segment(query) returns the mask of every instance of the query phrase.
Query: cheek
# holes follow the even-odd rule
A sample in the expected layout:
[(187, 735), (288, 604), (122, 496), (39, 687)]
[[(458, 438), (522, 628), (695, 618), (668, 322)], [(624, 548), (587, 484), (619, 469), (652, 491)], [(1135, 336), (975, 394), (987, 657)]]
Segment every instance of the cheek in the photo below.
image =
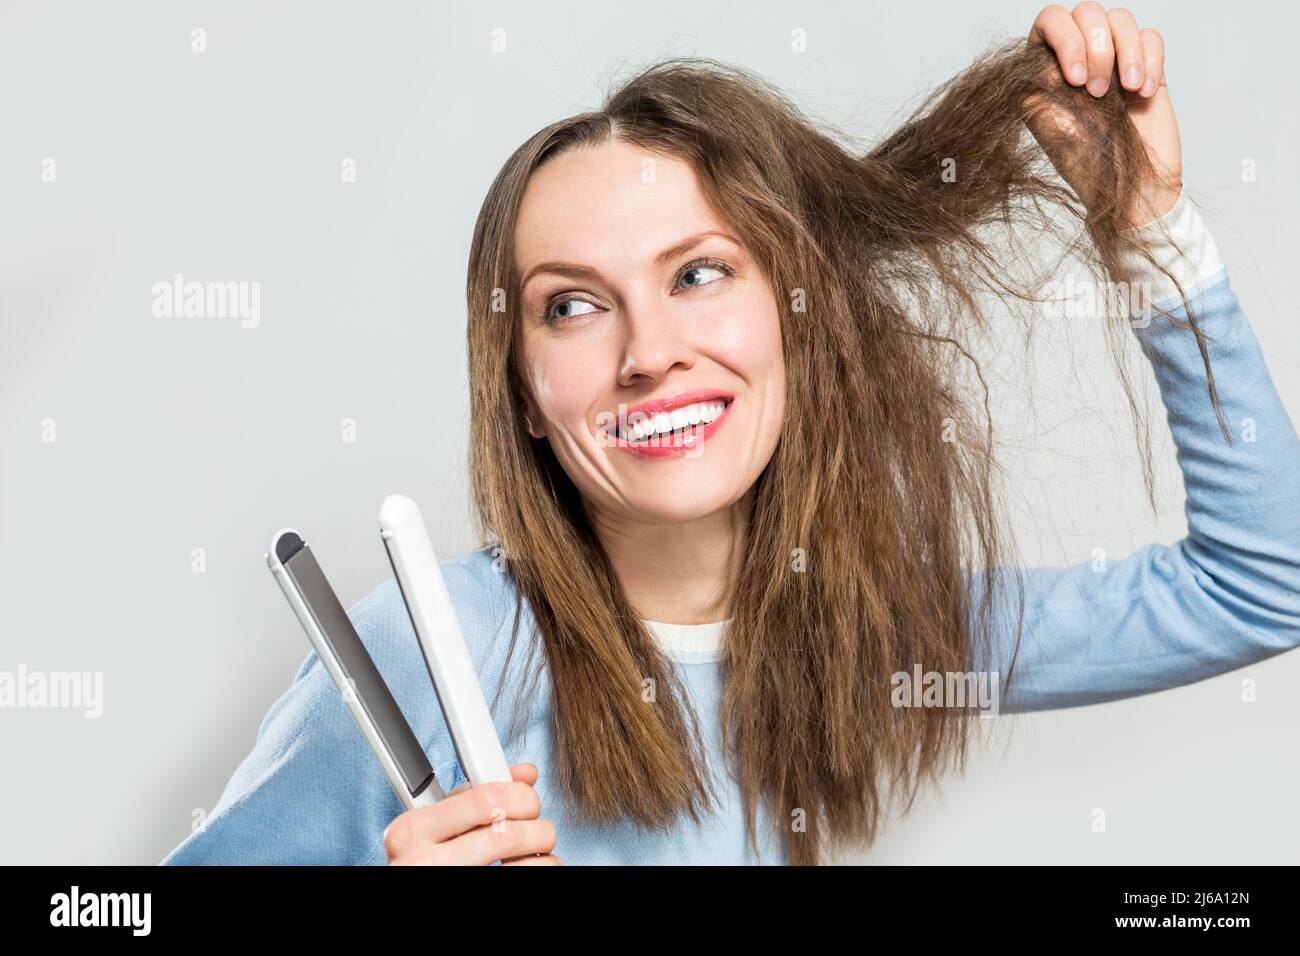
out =
[(589, 351), (564, 347), (557, 343), (555, 347), (536, 350), (530, 357), (529, 377), (541, 414), (550, 421), (563, 424), (584, 421), (593, 404), (608, 386), (608, 372), (602, 377), (602, 365), (594, 359)]
[(742, 297), (730, 299), (719, 313), (708, 325), (708, 343), (711, 352), (757, 388), (767, 384), (779, 384), (783, 371), (783, 355), (777, 307), (768, 289), (756, 289)]

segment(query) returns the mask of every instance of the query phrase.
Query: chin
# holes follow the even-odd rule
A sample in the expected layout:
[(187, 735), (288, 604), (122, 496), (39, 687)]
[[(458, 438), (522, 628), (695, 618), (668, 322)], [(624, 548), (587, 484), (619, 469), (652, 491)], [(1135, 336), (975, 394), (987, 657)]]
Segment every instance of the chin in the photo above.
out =
[(627, 492), (626, 499), (634, 505), (638, 519), (672, 524), (682, 523), (705, 517), (729, 506), (743, 496), (745, 489), (742, 475), (731, 469), (700, 469), (700, 460), (687, 460), (676, 464), (695, 466), (674, 468), (669, 461), (656, 464), (669, 466), (656, 478), (637, 482), (638, 488)]

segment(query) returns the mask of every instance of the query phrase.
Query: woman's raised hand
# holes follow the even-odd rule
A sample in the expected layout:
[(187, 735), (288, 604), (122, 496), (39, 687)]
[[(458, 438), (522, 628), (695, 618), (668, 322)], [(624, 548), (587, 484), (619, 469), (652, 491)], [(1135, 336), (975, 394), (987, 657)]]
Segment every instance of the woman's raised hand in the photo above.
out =
[(404, 811), (384, 831), (385, 854), (389, 865), (489, 865), (500, 859), (504, 865), (563, 865), (563, 860), (552, 852), (556, 843), (556, 830), (550, 822), (540, 818), (540, 800), (534, 788), (539, 773), (535, 765), (526, 763), (511, 765), (512, 783), (493, 782), (477, 786), (462, 784), (437, 803)]
[[(1113, 84), (1112, 73), (1117, 73), (1131, 119), (1146, 146), (1156, 173), (1155, 180), (1143, 184), (1129, 213), (1130, 225), (1140, 225), (1164, 214), (1174, 205), (1181, 190), (1181, 153), (1179, 132), (1164, 76), (1165, 51), (1162, 36), (1152, 28), (1140, 29), (1132, 13), (1120, 6), (1107, 11), (1101, 4), (1089, 0), (1070, 9), (1056, 4), (1045, 7), (1034, 20), (1028, 40), (1047, 45), (1054, 53), (1065, 81), (1075, 87), (1083, 87), (1094, 97), (1104, 96)], [(1087, 204), (1088, 199), (1081, 170), (1074, 164), (1089, 162), (1088, 156), (1062, 162), (1057, 155), (1051, 156), (1058, 170)], [(1069, 127), (1068, 119), (1057, 123)], [(1034, 123), (1028, 124), (1038, 137)]]

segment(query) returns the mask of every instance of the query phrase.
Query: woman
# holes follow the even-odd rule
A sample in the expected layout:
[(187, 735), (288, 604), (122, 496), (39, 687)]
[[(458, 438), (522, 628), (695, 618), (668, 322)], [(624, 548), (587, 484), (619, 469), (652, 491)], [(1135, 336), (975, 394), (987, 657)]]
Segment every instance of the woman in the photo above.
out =
[[(1025, 42), (994, 52), (937, 92), (902, 128), (864, 156), (846, 151), (755, 77), (706, 61), (667, 61), (631, 80), (595, 112), (542, 129), (508, 159), (483, 204), (471, 250), (468, 282), (473, 491), (485, 546), (443, 567), (505, 743), (515, 783), (465, 786), (395, 584), (390, 578), (350, 612), (442, 780), (462, 785), (440, 804), (403, 813), (314, 654), (270, 713), (210, 818), (164, 862), (508, 863), (611, 862), (819, 862), (833, 846), (869, 844), (891, 799), (909, 803), (921, 784), (964, 756), (977, 722), (969, 704), (900, 693), (911, 673), (990, 677), (999, 710), (1025, 711), (1107, 701), (1196, 681), (1300, 645), (1300, 446), (1204, 225), (1181, 192), (1179, 137), (1163, 74), (1163, 43), (1125, 12), (1088, 4), (1044, 9)], [(1044, 312), (1044, 280), (1062, 266), (1024, 267), (1055, 238), (1078, 270), (1156, 308), (1102, 316), (1120, 364), (1132, 334), (1153, 364), (1186, 483), (1189, 535), (1172, 546), (1152, 545), (1106, 567), (1014, 569), (998, 522), (991, 426), (970, 341), (1010, 302)], [(1001, 222), (1031, 253), (1011, 263), (990, 232)]]

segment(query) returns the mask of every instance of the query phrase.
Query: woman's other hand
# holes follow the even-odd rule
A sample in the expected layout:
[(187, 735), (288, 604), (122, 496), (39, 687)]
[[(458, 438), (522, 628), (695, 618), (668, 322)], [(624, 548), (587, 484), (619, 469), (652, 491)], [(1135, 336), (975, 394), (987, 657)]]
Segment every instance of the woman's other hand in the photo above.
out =
[(536, 765), (525, 763), (510, 766), (513, 783), (461, 784), (439, 802), (403, 812), (386, 828), (383, 839), (387, 861), (390, 865), (489, 865), (500, 859), (504, 865), (563, 865), (562, 859), (552, 853), (556, 843), (556, 830), (550, 822), (540, 818), (540, 800), (533, 786), (538, 776)]

